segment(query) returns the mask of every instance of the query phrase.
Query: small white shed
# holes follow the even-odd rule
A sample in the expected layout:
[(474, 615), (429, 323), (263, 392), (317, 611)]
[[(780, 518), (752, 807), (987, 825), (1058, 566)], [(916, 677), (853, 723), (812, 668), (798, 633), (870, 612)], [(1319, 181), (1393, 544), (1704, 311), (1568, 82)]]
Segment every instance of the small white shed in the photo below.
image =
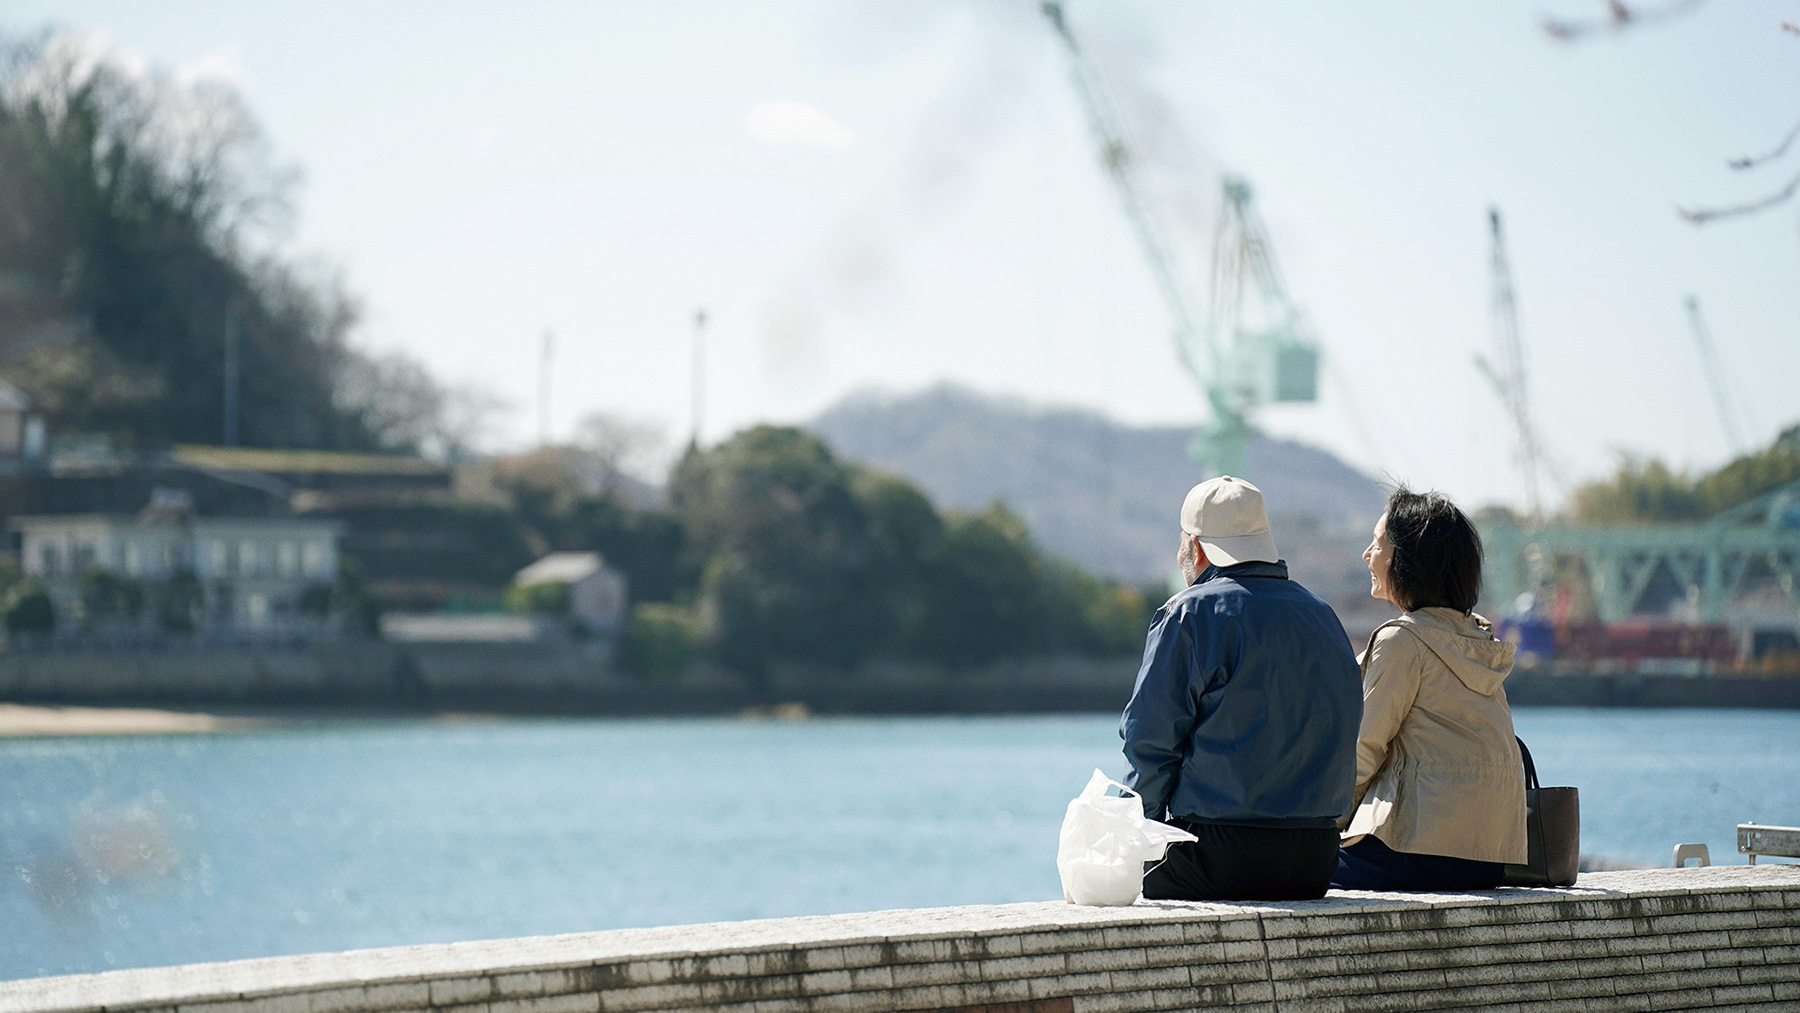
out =
[(607, 566), (599, 554), (590, 552), (562, 552), (549, 554), (521, 570), (513, 578), (517, 586), (560, 584), (569, 586), (569, 617), (584, 624), (592, 631), (604, 633), (617, 631), (623, 624), (627, 607), (627, 582), (621, 573)]

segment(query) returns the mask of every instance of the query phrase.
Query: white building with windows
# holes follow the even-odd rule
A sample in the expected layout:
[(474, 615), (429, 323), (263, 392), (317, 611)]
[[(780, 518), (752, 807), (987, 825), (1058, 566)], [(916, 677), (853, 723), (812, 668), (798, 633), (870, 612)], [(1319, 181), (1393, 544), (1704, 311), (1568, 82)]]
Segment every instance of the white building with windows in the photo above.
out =
[(319, 633), (336, 623), (318, 603), (337, 577), (340, 522), (304, 518), (200, 517), (189, 514), (181, 500), (151, 504), (139, 516), (75, 515), (17, 516), (9, 526), (21, 536), (20, 558), (24, 574), (43, 585), (56, 607), (59, 629), (87, 614), (89, 603), (83, 599), (100, 572), (133, 589), (145, 606), (137, 615), (111, 616), (113, 624), (151, 629), (169, 615), (168, 600), (184, 582), (193, 601), (180, 604), (196, 632), (264, 634)]

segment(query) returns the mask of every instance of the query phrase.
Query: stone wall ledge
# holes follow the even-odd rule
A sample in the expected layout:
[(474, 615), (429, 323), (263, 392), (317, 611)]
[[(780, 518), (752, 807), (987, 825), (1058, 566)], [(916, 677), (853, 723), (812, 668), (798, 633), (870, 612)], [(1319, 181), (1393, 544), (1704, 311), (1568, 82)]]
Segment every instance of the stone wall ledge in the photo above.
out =
[(1281, 903), (1143, 903), (1127, 908), (1087, 908), (1052, 902), (859, 913), (388, 948), (0, 982), (0, 1013), (585, 1013), (690, 1009), (746, 1013), (966, 1010), (990, 1013), (1090, 1013), (1225, 1008), (1278, 1011), (1800, 1008), (1800, 865), (1590, 873), (1571, 889), (1513, 889), (1457, 894), (1333, 893), (1321, 901)]

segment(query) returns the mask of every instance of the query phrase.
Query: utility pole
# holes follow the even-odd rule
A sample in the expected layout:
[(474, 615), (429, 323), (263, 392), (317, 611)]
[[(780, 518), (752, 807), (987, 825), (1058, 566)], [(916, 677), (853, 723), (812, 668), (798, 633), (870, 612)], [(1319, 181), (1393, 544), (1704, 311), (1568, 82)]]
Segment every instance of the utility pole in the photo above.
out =
[(551, 423), (550, 419), (551, 403), (551, 375), (553, 348), (552, 332), (547, 327), (543, 336), (540, 370), (539, 399), (539, 446), (546, 446), (550, 444)]
[(705, 384), (705, 334), (708, 321), (707, 311), (703, 307), (695, 309), (692, 345), (691, 409), (691, 436), (690, 447), (698, 449), (702, 436)]
[(238, 297), (234, 296), (227, 303), (225, 319), (224, 340), (225, 350), (223, 399), (222, 442), (225, 447), (238, 446), (240, 386), (239, 344), (240, 304)]

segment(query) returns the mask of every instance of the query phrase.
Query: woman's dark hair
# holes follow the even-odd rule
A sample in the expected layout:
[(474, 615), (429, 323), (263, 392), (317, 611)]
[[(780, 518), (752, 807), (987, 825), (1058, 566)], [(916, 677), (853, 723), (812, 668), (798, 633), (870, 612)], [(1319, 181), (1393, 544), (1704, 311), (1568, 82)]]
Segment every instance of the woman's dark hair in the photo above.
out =
[(1416, 493), (1403, 486), (1391, 493), (1387, 505), (1385, 531), (1392, 548), (1388, 585), (1406, 611), (1429, 607), (1446, 607), (1470, 614), (1479, 597), (1483, 552), (1478, 533), (1469, 518), (1447, 498), (1438, 492)]

